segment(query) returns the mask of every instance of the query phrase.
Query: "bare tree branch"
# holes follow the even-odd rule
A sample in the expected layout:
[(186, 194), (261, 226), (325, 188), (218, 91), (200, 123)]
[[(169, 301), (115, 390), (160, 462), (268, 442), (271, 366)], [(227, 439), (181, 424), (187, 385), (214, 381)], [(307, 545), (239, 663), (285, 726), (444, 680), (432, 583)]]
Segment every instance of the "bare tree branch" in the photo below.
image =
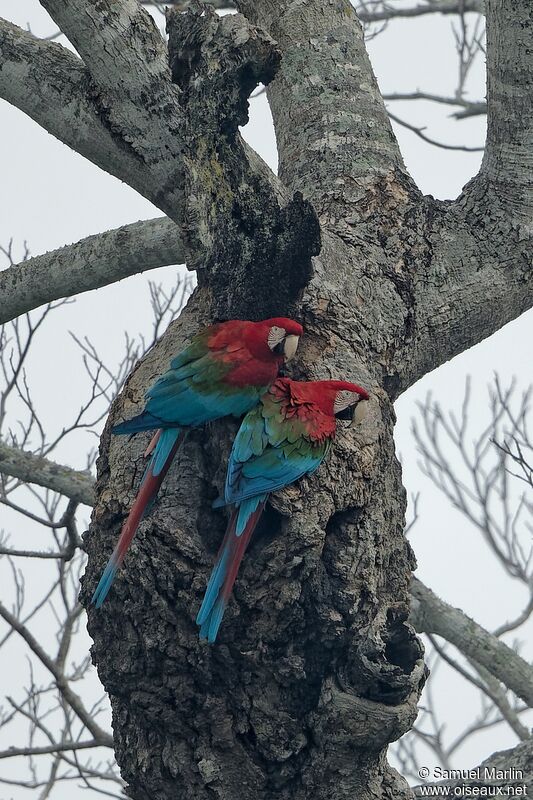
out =
[(0, 273), (0, 294), (2, 301), (0, 312), (0, 324), (48, 302), (101, 287), (146, 270), (168, 265), (183, 263), (184, 251), (179, 230), (175, 223), (165, 217), (135, 223), (81, 240), (75, 244), (29, 259)]
[(74, 742), (65, 742), (39, 747), (11, 747), (4, 751), (0, 751), (0, 759), (4, 759), (19, 756), (28, 756), (52, 754), (62, 752), (88, 749), (92, 749), (96, 747), (104, 746), (98, 738), (93, 740)]
[[(440, 14), (447, 15), (460, 14), (462, 11), (484, 13), (484, 0), (430, 0), (423, 4), (416, 5), (410, 8), (398, 8), (391, 6), (387, 0), (376, 2), (376, 0), (360, 0), (356, 5), (356, 11), (361, 22), (367, 23), (392, 20), (398, 18), (410, 18), (422, 16), (429, 14)], [(155, 0), (141, 0), (141, 5), (152, 6), (173, 6), (180, 10), (184, 10), (190, 6), (190, 0), (163, 0), (159, 3)], [(236, 4), (233, 0), (208, 0), (215, 9), (234, 9)]]
[[(513, 451), (513, 442), (521, 449), (530, 447), (527, 431), (527, 415), (529, 408), (529, 392), (524, 393), (515, 412), (511, 407), (514, 383), (504, 391), (497, 377), (495, 381), (496, 391), (490, 390), (491, 420), (471, 442), (467, 437), (470, 403), (470, 383), (468, 379), (459, 420), (453, 413), (444, 414), (439, 404), (428, 397), (424, 404), (419, 404), (423, 425), (423, 434), (419, 429), (417, 423), (413, 422), (413, 434), (423, 459), (422, 468), (433, 483), (464, 516), (478, 529), (505, 571), (511, 576), (522, 581), (531, 594), (531, 563), (533, 552), (530, 543), (530, 527), (528, 523), (528, 513), (531, 505), (523, 491), (511, 505), (509, 487), (509, 456)], [(449, 444), (459, 459), (453, 462), (447, 451)], [(503, 438), (505, 444), (499, 447), (496, 442)]]
[(482, 679), (485, 686), (484, 690), (489, 693), (491, 698), (503, 717), (520, 740), (525, 741), (531, 737), (531, 732), (529, 728), (520, 721), (518, 714), (512, 706), (506, 696), (506, 692), (501, 683), (492, 674), (487, 668), (473, 660), (471, 662)]
[(29, 452), (23, 451), (0, 442), (0, 472), (30, 483), (35, 483), (91, 507), (94, 501), (94, 480), (88, 472), (77, 471), (63, 465), (58, 464), (43, 457)]
[[(191, 0), (161, 0), (161, 3), (156, 0), (140, 0), (141, 5), (148, 6), (160, 5), (163, 6), (171, 6), (180, 11), (184, 11), (191, 6)], [(233, 9), (235, 8), (235, 3), (231, 0), (209, 0), (209, 5), (218, 10)]]
[(454, 608), (438, 598), (434, 593), (417, 579), (413, 578), (411, 589), (413, 599), (412, 608), (413, 623), (419, 632), (433, 633), (442, 637), (454, 645), (464, 654), (480, 664), (530, 706), (533, 707), (533, 668), (514, 651), (467, 616), (460, 609)]
[(107, 121), (116, 133), (148, 168), (158, 187), (150, 197), (157, 206), (179, 223), (184, 220), (184, 163), (183, 152), (184, 114), (179, 102), (180, 91), (171, 79), (166, 45), (150, 14), (142, 8), (136, 0), (109, 0), (89, 6), (82, 0), (41, 0), (41, 4), (75, 47), (83, 60), (106, 106)]
[(421, 139), (427, 143), (438, 147), (442, 149), (469, 152), (478, 152), (483, 151), (484, 147), (474, 147), (463, 145), (455, 145), (449, 144), (435, 140), (425, 134), (425, 127), (421, 127), (413, 125), (395, 115), (389, 111), (389, 117), (394, 121), (409, 130), (413, 132)]
[(483, 16), (478, 15), (472, 28), (469, 24), (465, 10), (461, 10), (458, 16), (458, 23), (457, 25), (452, 22), (452, 29), (455, 41), (458, 58), (458, 80), (457, 87), (455, 91), (456, 96), (460, 99), (464, 98), (466, 92), (467, 80), (476, 59), (481, 52), (485, 53), (484, 40), (485, 36)]
[[(500, 712), (502, 716), (521, 740), (529, 738), (528, 729), (521, 723), (517, 714), (507, 699), (505, 690), (497, 679), (484, 667), (473, 659), (469, 658), (469, 662), (476, 671), (479, 677), (475, 677), (456, 660), (449, 655), (444, 648), (439, 645), (434, 636), (426, 631), (431, 644), (440, 657), (466, 680), (478, 689), (481, 693), (485, 694)], [(444, 757), (444, 751), (439, 753), (439, 757)]]
[[(132, 0), (110, 4), (115, 15), (106, 16), (106, 24), (98, 28), (97, 19), (88, 14), (84, 2), (64, 4), (52, 2), (42, 3), (64, 28), (80, 53), (86, 53), (88, 66), (96, 73), (91, 74), (82, 61), (61, 45), (36, 39), (33, 35), (0, 18), (0, 96), (29, 115), (39, 124), (74, 150), (111, 174), (125, 181), (179, 223), (183, 220), (183, 149), (180, 134), (183, 118), (178, 101), (179, 89), (171, 80), (165, 45), (150, 16)], [(281, 198), (282, 188), (273, 173), (251, 148), (242, 143), (250, 166), (267, 181), (277, 196)], [(120, 38), (126, 30), (136, 30), (138, 49), (132, 52)], [(119, 68), (123, 79), (115, 85), (115, 69)], [(145, 54), (147, 64), (137, 74)], [(141, 82), (145, 86), (146, 92), (138, 92)], [(158, 142), (157, 154), (152, 147), (152, 142)], [(125, 24), (126, 18), (133, 24), (131, 29)], [(95, 80), (101, 92), (95, 91)]]
[(279, 174), (286, 185), (310, 198), (319, 213), (326, 207), (331, 215), (340, 205), (346, 213), (354, 214), (354, 205), (369, 181), (396, 168), (401, 171), (405, 169), (365, 47), (360, 24), (348, 3), (331, 4), (325, 14), (320, 0), (299, 4), (289, 4), (283, 14), (279, 15), (279, 4), (273, 0), (242, 0), (237, 5), (252, 21), (268, 30), (281, 49), (283, 56), (277, 77), (267, 91), (275, 126), (279, 158)]
[(423, 100), (451, 106), (460, 106), (463, 110), (450, 115), (458, 119), (465, 119), (472, 116), (485, 115), (487, 112), (487, 106), (485, 101), (468, 101), (463, 98), (443, 96), (417, 90), (412, 92), (401, 92), (387, 93), (382, 96), (385, 101), (400, 101)]
[[(485, 7), (485, 0), (428, 0), (423, 4), (405, 8), (398, 8), (391, 6), (387, 1), (376, 4), (360, 0), (360, 6), (356, 9), (361, 22), (368, 22), (387, 21), (400, 18), (412, 18), (432, 14), (453, 15), (468, 12), (484, 13)], [(373, 9), (373, 5), (381, 6), (381, 8)]]
[(527, 604), (520, 614), (516, 618), (504, 623), (494, 630), (494, 635), (498, 637), (519, 627), (527, 621), (533, 612), (533, 591)]
[(40, 661), (53, 676), (58, 689), (65, 700), (95, 739), (99, 741), (102, 746), (113, 747), (113, 738), (99, 727), (85, 708), (79, 696), (71, 689), (68, 681), (59, 666), (51, 659), (25, 625), (0, 602), (0, 615), (10, 627), (20, 635)]

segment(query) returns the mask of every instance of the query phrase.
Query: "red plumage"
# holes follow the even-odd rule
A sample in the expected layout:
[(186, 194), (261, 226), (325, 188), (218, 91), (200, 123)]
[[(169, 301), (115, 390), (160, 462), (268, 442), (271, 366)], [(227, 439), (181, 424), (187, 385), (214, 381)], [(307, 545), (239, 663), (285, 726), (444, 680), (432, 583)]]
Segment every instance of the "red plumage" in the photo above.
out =
[(206, 638), (211, 643), (215, 641), (245, 551), (271, 492), (281, 488), (316, 470), (327, 453), (335, 435), (337, 418), (353, 419), (355, 405), (369, 397), (367, 391), (356, 384), (344, 381), (297, 382), (287, 378), (279, 378), (261, 398), (258, 405), (246, 415), (235, 439), (229, 461), (223, 500), (216, 502), (234, 505), (224, 538), (215, 562), (197, 618), (201, 638)]
[(233, 369), (224, 376), (224, 382), (232, 386), (267, 385), (272, 383), (285, 359), (283, 353), (275, 353), (269, 345), (268, 340), (271, 329), (277, 327), (284, 330), (290, 336), (303, 336), (303, 329), (300, 324), (287, 318), (277, 317), (258, 322), (236, 320), (213, 326), (213, 333), (207, 338), (207, 345), (214, 358), (234, 365)]
[(368, 392), (357, 384), (338, 380), (316, 381), (293, 381), (288, 379), (280, 378), (275, 383), (270, 392), (290, 397), (290, 403), (295, 406), (300, 406), (308, 404), (316, 404), (326, 415), (334, 416), (334, 405), (338, 393), (344, 391), (358, 394), (364, 400), (369, 398)]
[(116, 573), (123, 561), (142, 518), (148, 506), (155, 499), (175, 455), (183, 442), (186, 432), (182, 432), (178, 437), (171, 450), (168, 458), (162, 469), (157, 475), (153, 474), (151, 465), (149, 466), (122, 530), (121, 534), (93, 596), (92, 601), (98, 609), (102, 605), (112, 584)]
[(121, 535), (117, 544), (117, 550), (122, 560), (141, 521), (147, 508), (158, 493), (175, 455), (179, 449), (186, 434), (184, 431), (177, 439), (162, 470), (155, 477), (150, 467), (148, 468), (148, 472), (143, 481), (122, 530)]
[(366, 401), (369, 397), (368, 392), (358, 385), (350, 382), (334, 380), (309, 382), (305, 381), (296, 381), (286, 378), (278, 378), (268, 392), (279, 401), (284, 419), (304, 424), (307, 436), (314, 441), (321, 441), (325, 439), (334, 437), (336, 425), (335, 418), (336, 411), (335, 407), (339, 393), (346, 392), (357, 394), (362, 399)]

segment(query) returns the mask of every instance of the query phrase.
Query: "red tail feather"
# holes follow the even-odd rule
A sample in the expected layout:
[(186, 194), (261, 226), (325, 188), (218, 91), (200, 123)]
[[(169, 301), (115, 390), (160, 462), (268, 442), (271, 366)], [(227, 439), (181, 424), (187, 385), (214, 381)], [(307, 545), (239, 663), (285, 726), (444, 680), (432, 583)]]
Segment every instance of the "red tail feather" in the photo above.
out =
[(208, 584), (196, 621), (200, 628), (200, 636), (213, 643), (216, 639), (226, 606), (230, 597), (242, 559), (255, 528), (264, 508), (265, 499), (249, 517), (244, 530), (240, 536), (236, 536), (235, 532), (239, 510), (237, 506), (233, 511), (211, 575)]
[(146, 458), (151, 455), (155, 448), (161, 435), (161, 429), (156, 431), (144, 453), (144, 457)]
[(253, 513), (248, 520), (244, 531), (239, 537), (233, 537), (229, 567), (221, 591), (223, 597), (226, 602), (229, 600), (241, 562), (250, 540), (264, 509), (266, 501), (263, 501)]
[(158, 492), (169, 469), (174, 457), (181, 445), (185, 434), (181, 433), (169, 454), (164, 466), (158, 475), (154, 476), (150, 467), (143, 479), (137, 495), (124, 525), (116, 549), (118, 557), (122, 561), (128, 549), (146, 510), (152, 500), (156, 497)]

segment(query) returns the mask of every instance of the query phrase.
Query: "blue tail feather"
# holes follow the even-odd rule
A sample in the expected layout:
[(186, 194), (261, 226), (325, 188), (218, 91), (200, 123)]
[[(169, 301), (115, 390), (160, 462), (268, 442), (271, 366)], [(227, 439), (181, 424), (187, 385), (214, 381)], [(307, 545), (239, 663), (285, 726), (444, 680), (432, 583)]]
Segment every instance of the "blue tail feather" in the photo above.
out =
[(177, 440), (181, 434), (181, 428), (171, 428), (162, 430), (153, 453), (148, 469), (152, 468), (152, 474), (155, 476), (159, 475), (165, 466), (167, 460)]
[(267, 495), (260, 495), (244, 501), (234, 509), (226, 534), (210, 577), (207, 587), (196, 621), (200, 628), (200, 639), (206, 639), (210, 643), (215, 642), (242, 558), (266, 501)]
[(104, 602), (109, 592), (119, 566), (119, 563), (112, 557), (108, 563), (93, 594), (91, 601), (97, 608), (100, 608)]
[(112, 428), (112, 433), (118, 435), (131, 434), (144, 431), (157, 429), (169, 423), (159, 418), (150, 413), (145, 411), (129, 420), (120, 423)]
[(227, 602), (221, 595), (212, 610), (209, 617), (202, 626), (200, 630), (200, 638), (206, 638), (210, 644), (214, 643), (216, 639), (225, 611)]
[(137, 496), (124, 525), (118, 542), (105, 568), (91, 601), (98, 609), (102, 606), (109, 592), (117, 572), (123, 561), (140, 522), (154, 503), (159, 489), (174, 455), (185, 438), (179, 428), (162, 430), (142, 479)]
[(204, 628), (209, 628), (209, 619), (225, 577), (229, 552), (227, 546), (225, 546), (211, 574), (201, 606), (196, 619), (196, 623), (201, 626), (200, 637), (207, 638), (203, 633)]

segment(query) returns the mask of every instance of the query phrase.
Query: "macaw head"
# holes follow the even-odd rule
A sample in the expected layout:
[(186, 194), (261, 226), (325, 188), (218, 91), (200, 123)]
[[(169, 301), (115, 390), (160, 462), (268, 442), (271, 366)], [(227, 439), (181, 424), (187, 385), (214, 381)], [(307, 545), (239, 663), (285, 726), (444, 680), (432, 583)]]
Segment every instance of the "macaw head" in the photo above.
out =
[(288, 361), (295, 355), (299, 342), (300, 337), (303, 335), (303, 329), (300, 324), (290, 319), (281, 317), (277, 317), (262, 321), (261, 323), (255, 323), (258, 327), (258, 332), (263, 344), (268, 348), (267, 353), (282, 361)]
[(318, 403), (322, 410), (329, 415), (334, 416), (338, 419), (351, 420), (354, 424), (359, 422), (365, 417), (367, 405), (366, 402), (369, 397), (368, 392), (357, 384), (343, 381), (332, 381), (315, 382), (322, 387), (319, 396)]
[(369, 396), (367, 391), (358, 385), (350, 382), (332, 380), (324, 381), (294, 381), (287, 378), (279, 378), (273, 386), (270, 391), (274, 396), (290, 398), (289, 405), (316, 407), (324, 414), (331, 418), (348, 419), (356, 423), (360, 422), (365, 416)]

